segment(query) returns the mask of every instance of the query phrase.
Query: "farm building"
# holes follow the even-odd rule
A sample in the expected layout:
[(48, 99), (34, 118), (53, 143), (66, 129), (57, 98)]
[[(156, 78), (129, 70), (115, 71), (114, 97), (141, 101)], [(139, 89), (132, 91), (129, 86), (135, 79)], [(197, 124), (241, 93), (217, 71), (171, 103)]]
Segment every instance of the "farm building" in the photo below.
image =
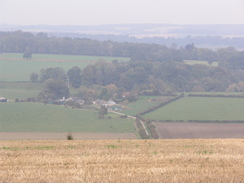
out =
[(106, 101), (98, 99), (99, 100), (93, 101), (94, 106), (95, 105), (106, 105), (108, 103)]
[(7, 99), (3, 97), (0, 97), (0, 102), (7, 102)]
[(107, 106), (112, 106), (117, 104), (112, 100), (111, 99), (107, 102)]
[(96, 105), (102, 105), (107, 107), (112, 106), (117, 104), (112, 100), (110, 99), (109, 101), (99, 100), (94, 101), (93, 104)]

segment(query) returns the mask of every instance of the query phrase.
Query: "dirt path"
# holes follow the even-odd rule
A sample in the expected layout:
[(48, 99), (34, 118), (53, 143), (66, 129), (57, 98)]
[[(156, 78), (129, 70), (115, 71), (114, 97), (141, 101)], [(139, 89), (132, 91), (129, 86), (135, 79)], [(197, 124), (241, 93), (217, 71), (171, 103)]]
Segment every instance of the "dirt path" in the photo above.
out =
[[(127, 115), (119, 112), (109, 110), (108, 112), (114, 113), (120, 115)], [(128, 115), (126, 116), (133, 119), (136, 119), (136, 117)]]
[[(142, 120), (140, 120), (140, 122), (142, 125), (147, 135), (149, 135), (149, 134)], [(121, 115), (127, 115), (122, 113), (121, 113), (109, 110), (108, 112), (110, 112)], [(128, 115), (126, 116), (130, 118), (131, 118), (135, 120), (136, 120), (136, 117)]]

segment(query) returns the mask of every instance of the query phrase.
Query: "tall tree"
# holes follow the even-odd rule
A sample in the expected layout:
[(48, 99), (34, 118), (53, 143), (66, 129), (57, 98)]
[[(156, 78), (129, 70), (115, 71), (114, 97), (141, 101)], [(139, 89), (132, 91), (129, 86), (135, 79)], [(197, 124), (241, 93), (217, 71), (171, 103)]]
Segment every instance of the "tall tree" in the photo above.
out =
[(78, 67), (76, 66), (74, 67), (70, 69), (69, 69), (67, 73), (69, 81), (71, 84), (73, 88), (79, 88), (81, 85), (81, 69)]
[(58, 67), (56, 68), (52, 68), (42, 69), (40, 75), (40, 81), (43, 82), (44, 82), (49, 79), (60, 80), (66, 81), (66, 74), (62, 68), (58, 68)]
[(37, 82), (39, 77), (39, 75), (37, 73), (33, 72), (30, 76), (31, 83), (32, 82)]
[(23, 55), (23, 58), (29, 59), (32, 58), (32, 53), (30, 48), (28, 46), (27, 48), (26, 46), (25, 51)]
[(42, 91), (39, 95), (39, 97), (43, 100), (54, 100), (59, 99), (65, 97), (65, 98), (69, 97), (69, 90), (66, 83), (64, 81), (60, 80), (48, 79), (50, 80), (45, 81), (44, 86)]

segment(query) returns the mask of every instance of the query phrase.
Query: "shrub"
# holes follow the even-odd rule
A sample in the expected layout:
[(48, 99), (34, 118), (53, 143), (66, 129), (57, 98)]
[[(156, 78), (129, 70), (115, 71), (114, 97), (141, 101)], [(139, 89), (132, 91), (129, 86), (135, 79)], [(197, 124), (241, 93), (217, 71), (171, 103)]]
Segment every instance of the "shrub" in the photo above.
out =
[(70, 132), (67, 136), (67, 140), (73, 140), (74, 139), (72, 134)]
[(125, 115), (120, 115), (120, 118), (127, 118), (129, 116)]

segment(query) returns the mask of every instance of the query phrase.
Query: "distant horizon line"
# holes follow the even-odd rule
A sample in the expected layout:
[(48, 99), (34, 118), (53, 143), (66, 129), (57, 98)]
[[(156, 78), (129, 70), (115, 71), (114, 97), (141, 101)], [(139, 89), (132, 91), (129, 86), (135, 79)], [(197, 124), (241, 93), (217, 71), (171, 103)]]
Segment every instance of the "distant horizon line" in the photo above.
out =
[(79, 24), (12, 24), (4, 23), (0, 23), (0, 25), (17, 26), (101, 26), (118, 25), (182, 25), (180, 26), (189, 25), (193, 26), (196, 25), (244, 25), (244, 23), (212, 23), (206, 24), (202, 23), (196, 24), (185, 24), (169, 23), (128, 23), (116, 24), (118, 23), (110, 24)]

